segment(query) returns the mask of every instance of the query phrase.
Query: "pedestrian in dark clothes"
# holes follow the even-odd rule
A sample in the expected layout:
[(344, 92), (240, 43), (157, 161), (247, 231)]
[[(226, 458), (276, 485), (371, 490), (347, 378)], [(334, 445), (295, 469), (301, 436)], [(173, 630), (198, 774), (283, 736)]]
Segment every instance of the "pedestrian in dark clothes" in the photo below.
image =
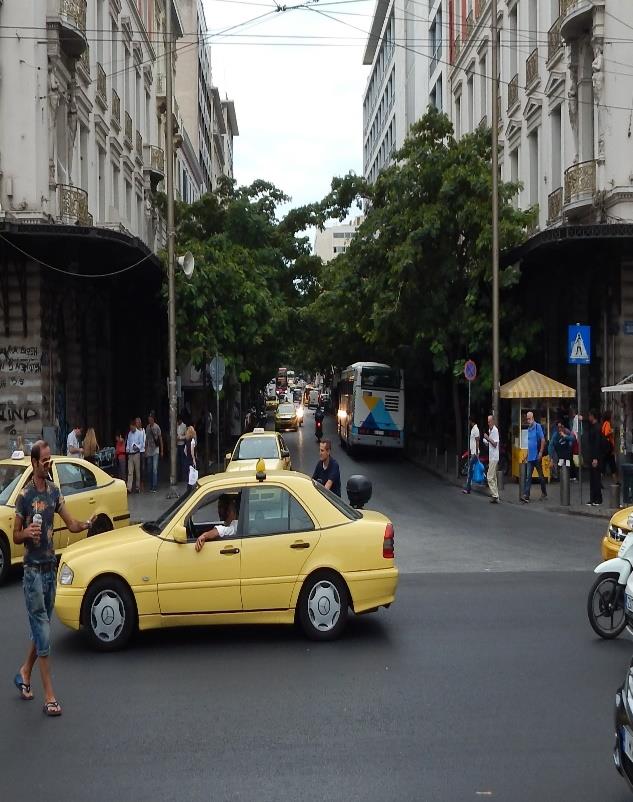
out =
[(584, 435), (583, 446), (583, 462), (589, 463), (590, 473), (590, 501), (586, 503), (589, 506), (600, 506), (602, 502), (601, 473), (601, 430), (595, 410), (590, 410), (588, 418), (588, 424)]

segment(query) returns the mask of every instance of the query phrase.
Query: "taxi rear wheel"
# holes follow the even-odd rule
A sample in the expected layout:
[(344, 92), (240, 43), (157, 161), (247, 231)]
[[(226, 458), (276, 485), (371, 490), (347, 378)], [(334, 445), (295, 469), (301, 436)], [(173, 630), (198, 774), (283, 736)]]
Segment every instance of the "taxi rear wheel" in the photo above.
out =
[(106, 577), (95, 582), (89, 589), (84, 599), (82, 619), (89, 642), (98, 651), (116, 651), (126, 646), (135, 630), (137, 617), (136, 607), (131, 593), (126, 585), (115, 577)]
[(617, 585), (619, 576), (615, 573), (606, 573), (598, 576), (592, 586), (588, 595), (587, 606), (587, 611), (590, 624), (594, 631), (601, 637), (607, 639), (612, 639), (620, 635), (626, 626), (626, 618), (623, 604), (624, 600), (622, 590)]
[(341, 577), (332, 572), (320, 572), (309, 577), (304, 584), (298, 601), (298, 618), (305, 635), (312, 640), (319, 641), (334, 640), (341, 635), (345, 627), (348, 615), (349, 603), (349, 596), (347, 588)]
[(10, 549), (8, 541), (3, 533), (0, 532), (0, 585), (4, 584), (8, 577), (11, 565), (10, 553)]

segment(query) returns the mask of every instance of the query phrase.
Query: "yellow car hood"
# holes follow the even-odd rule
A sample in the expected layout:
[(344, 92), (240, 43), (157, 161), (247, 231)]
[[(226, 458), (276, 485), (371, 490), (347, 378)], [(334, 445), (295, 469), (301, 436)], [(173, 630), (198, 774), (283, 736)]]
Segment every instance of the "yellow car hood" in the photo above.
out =
[[(226, 472), (241, 472), (250, 471), (254, 476), (256, 472), (257, 459), (251, 460), (235, 460), (230, 462), (226, 469)], [(283, 470), (283, 465), (279, 459), (266, 459), (265, 461), (266, 471)]]
[(92, 558), (105, 551), (118, 549), (124, 546), (131, 546), (151, 538), (156, 539), (142, 529), (140, 525), (133, 525), (97, 535), (78, 542), (67, 548), (63, 554), (62, 561), (70, 564), (77, 558), (88, 557)]

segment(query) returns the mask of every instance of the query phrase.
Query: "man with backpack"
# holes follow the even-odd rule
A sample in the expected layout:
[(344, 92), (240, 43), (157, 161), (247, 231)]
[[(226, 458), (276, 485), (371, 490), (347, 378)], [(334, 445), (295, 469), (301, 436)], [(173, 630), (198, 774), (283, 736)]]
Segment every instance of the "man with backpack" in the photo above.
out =
[(521, 496), (521, 501), (529, 504), (533, 470), (536, 470), (540, 480), (541, 494), (541, 501), (547, 500), (547, 487), (543, 472), (542, 464), (542, 460), (546, 445), (545, 436), (541, 424), (536, 422), (532, 411), (528, 411), (526, 416), (528, 425), (527, 434), (528, 445), (527, 454), (523, 461), (527, 463), (527, 474), (523, 496)]

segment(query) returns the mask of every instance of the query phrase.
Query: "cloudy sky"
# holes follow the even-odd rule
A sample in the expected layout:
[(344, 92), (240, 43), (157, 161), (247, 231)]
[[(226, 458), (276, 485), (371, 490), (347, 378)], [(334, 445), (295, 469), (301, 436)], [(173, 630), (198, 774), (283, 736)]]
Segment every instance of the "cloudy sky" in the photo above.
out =
[(269, 15), (219, 37), (210, 37), (213, 78), (222, 95), (234, 100), (240, 135), (235, 142), (235, 173), (240, 185), (258, 178), (270, 180), (292, 197), (292, 206), (321, 199), (329, 190), (332, 176), (352, 170), (362, 174), (362, 99), (369, 68), (362, 65), (363, 52), (374, 6), (374, 0), (320, 1), (312, 7), (319, 10), (298, 9), (276, 12), (273, 0), (203, 0), (209, 32), (214, 33), (273, 11)]

